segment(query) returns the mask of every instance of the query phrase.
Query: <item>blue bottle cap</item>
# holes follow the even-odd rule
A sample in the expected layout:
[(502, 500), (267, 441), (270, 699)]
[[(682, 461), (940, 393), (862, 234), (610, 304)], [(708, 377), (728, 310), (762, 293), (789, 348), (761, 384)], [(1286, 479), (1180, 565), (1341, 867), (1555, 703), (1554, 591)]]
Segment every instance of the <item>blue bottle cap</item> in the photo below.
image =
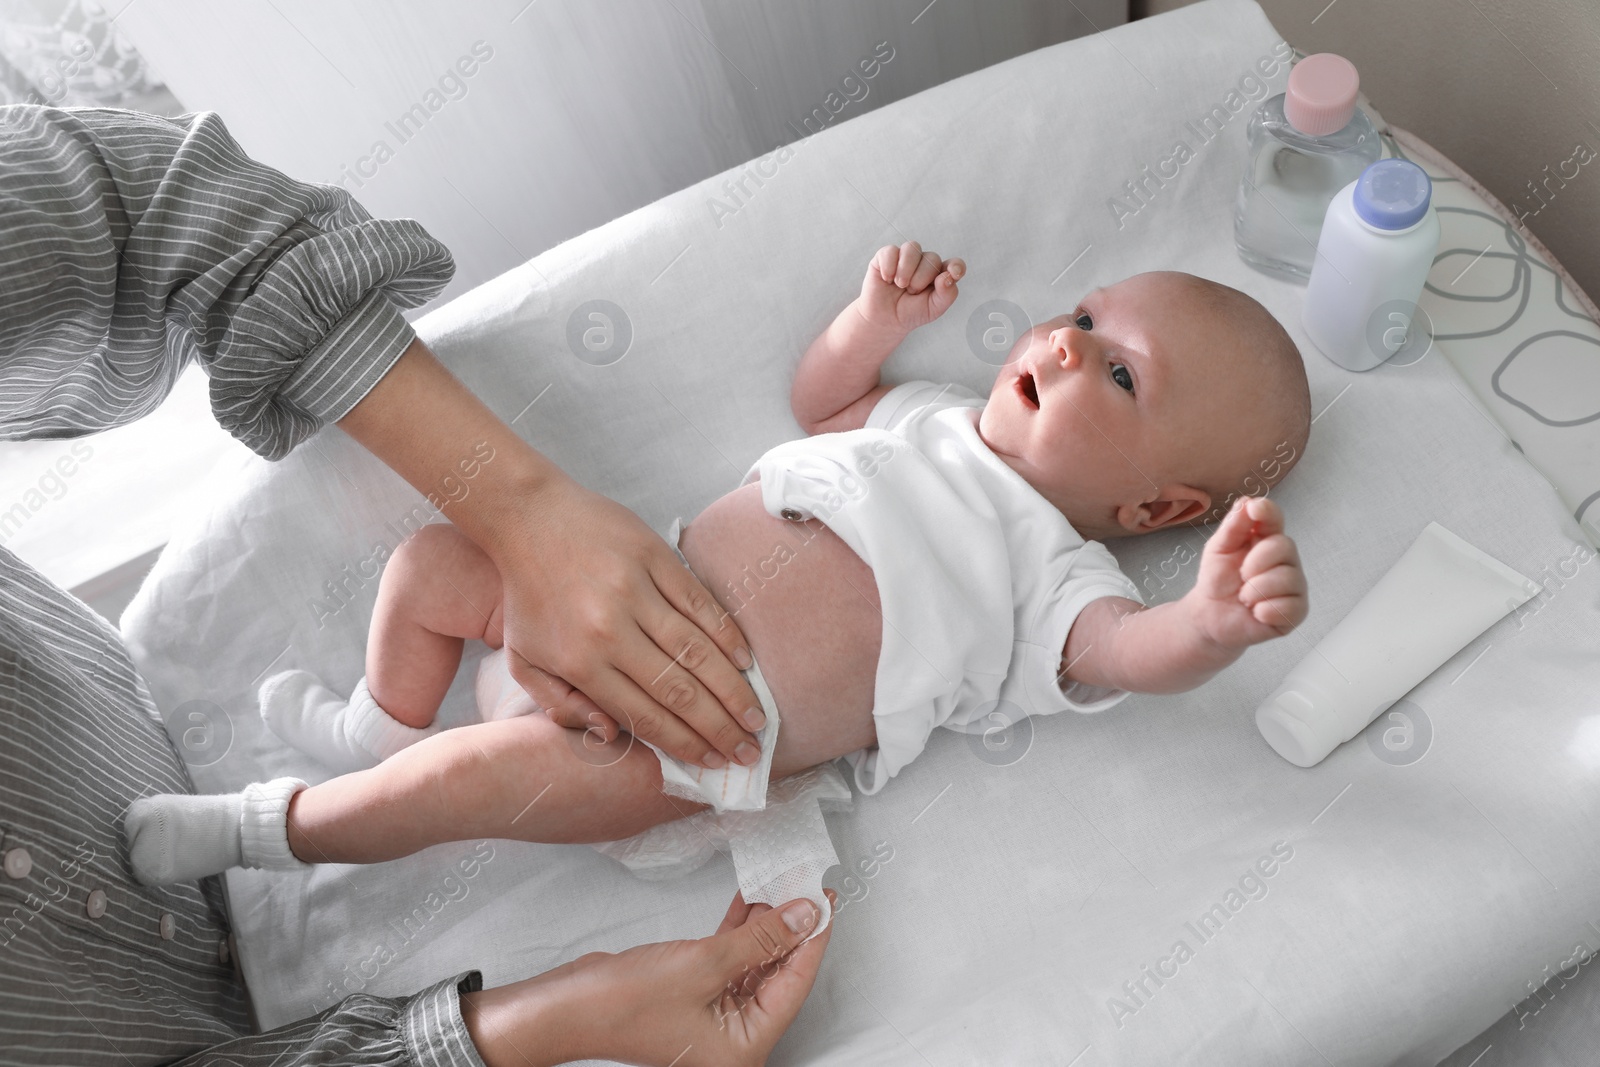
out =
[(1414, 225), (1426, 214), (1431, 200), (1431, 181), (1424, 170), (1412, 162), (1397, 158), (1381, 159), (1368, 166), (1357, 179), (1353, 193), (1353, 202), (1356, 213), (1371, 226), (1386, 230), (1402, 230)]

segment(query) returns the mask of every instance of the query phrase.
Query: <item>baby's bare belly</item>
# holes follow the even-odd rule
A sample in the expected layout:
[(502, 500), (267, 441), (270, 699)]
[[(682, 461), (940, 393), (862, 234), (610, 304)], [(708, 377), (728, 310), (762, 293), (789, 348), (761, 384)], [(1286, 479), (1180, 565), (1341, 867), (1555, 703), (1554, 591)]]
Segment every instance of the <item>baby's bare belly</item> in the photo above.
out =
[(882, 628), (879, 597), (872, 571), (838, 536), (818, 522), (796, 523), (773, 518), (763, 508), (759, 484), (750, 484), (720, 497), (687, 525), (679, 546), (694, 572), (742, 628), (783, 718), (772, 772), (775, 778), (876, 743), (872, 707)]

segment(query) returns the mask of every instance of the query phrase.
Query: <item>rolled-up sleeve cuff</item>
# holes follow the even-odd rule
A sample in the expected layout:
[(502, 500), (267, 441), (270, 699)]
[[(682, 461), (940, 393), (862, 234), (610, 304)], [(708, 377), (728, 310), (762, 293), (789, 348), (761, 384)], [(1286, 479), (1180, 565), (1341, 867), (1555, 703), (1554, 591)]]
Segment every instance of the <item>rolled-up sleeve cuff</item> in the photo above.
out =
[(322, 425), (335, 422), (354, 408), (390, 369), (416, 337), (414, 330), (383, 292), (370, 292), (306, 355), (278, 395), (314, 417)]
[(402, 1023), (402, 1032), (410, 1063), (422, 1067), (485, 1067), (468, 1032), (460, 1011), (460, 994), (482, 989), (480, 972), (469, 971), (443, 981), (418, 993), (406, 1003)]

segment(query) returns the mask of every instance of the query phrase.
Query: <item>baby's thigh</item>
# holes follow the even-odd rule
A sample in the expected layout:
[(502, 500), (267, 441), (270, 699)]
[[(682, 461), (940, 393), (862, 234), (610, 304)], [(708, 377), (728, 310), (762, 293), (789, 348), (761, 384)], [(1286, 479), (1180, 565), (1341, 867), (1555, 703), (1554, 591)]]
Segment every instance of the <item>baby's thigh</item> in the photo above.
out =
[(398, 547), (385, 567), (379, 590), (380, 609), (397, 613), (435, 633), (480, 639), (496, 650), (503, 644), (503, 586), (498, 568), (484, 550), (450, 523), (435, 523), (422, 527)]
[(488, 786), (503, 827), (495, 836), (547, 842), (582, 843), (615, 840), (633, 835), (658, 824), (704, 811), (706, 807), (663, 794), (659, 759), (650, 748), (625, 733), (607, 744), (596, 733), (561, 727), (540, 712), (513, 719), (471, 725), (439, 735), (461, 734), (463, 745), (452, 778), (484, 800), (483, 787)]

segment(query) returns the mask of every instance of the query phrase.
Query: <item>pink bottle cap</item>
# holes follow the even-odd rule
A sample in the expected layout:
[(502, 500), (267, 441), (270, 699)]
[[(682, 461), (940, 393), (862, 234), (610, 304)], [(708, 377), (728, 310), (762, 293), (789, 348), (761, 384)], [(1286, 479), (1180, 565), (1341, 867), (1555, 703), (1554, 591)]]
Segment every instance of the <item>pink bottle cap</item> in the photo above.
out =
[(1318, 137), (1338, 132), (1350, 122), (1354, 112), (1359, 85), (1359, 76), (1355, 67), (1348, 59), (1333, 53), (1318, 53), (1305, 58), (1293, 67), (1288, 78), (1284, 110), (1288, 122), (1298, 131), (1309, 136)]

